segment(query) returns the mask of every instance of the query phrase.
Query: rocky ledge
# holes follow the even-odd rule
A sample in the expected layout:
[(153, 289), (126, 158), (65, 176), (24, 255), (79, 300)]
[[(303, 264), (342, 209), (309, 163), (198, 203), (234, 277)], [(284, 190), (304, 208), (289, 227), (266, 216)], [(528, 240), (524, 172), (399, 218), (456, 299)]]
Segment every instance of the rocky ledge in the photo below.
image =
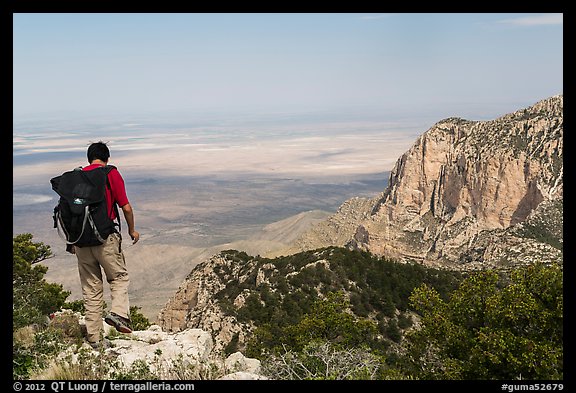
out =
[[(87, 371), (85, 375), (102, 375), (102, 370), (108, 369), (104, 379), (127, 379), (126, 376), (130, 376), (134, 379), (148, 379), (175, 380), (215, 379), (226, 380), (253, 380), (268, 379), (260, 374), (260, 363), (258, 359), (248, 358), (238, 351), (227, 356), (215, 350), (214, 341), (209, 333), (201, 329), (188, 329), (175, 333), (164, 332), (159, 325), (152, 325), (145, 330), (134, 331), (130, 334), (117, 333), (114, 328), (104, 324), (106, 338), (101, 348), (93, 349), (86, 340), (80, 346), (70, 345), (57, 356), (49, 367), (42, 372), (36, 379), (54, 379), (57, 375), (61, 376), (62, 370), (88, 366), (101, 370), (93, 373)], [(84, 316), (66, 310), (53, 314), (52, 323), (65, 320), (69, 321), (71, 316), (78, 320), (81, 332), (85, 329)]]

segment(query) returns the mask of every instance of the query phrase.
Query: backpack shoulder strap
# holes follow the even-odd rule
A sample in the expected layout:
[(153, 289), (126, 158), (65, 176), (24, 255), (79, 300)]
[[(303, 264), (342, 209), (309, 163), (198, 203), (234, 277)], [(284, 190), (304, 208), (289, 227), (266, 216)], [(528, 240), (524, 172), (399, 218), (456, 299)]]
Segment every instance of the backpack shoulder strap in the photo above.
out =
[[(106, 175), (106, 188), (111, 189), (110, 181), (109, 180), (108, 176), (110, 172), (114, 169), (118, 168), (113, 165), (107, 165), (103, 167), (102, 167)], [(121, 233), (121, 221), (120, 217), (117, 203), (113, 202), (113, 207), (118, 225), (118, 232)]]
[(108, 175), (113, 169), (117, 169), (117, 167), (113, 165), (107, 165), (103, 167), (102, 167), (106, 174)]

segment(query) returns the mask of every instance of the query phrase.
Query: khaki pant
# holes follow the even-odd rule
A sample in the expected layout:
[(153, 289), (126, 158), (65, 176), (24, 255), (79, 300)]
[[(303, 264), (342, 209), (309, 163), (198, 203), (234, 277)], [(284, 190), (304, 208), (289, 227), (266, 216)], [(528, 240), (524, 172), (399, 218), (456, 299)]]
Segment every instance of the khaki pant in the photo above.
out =
[(129, 316), (129, 299), (128, 295), (129, 277), (124, 256), (120, 249), (121, 239), (119, 234), (115, 233), (108, 236), (104, 245), (89, 247), (75, 247), (75, 252), (78, 259), (78, 267), (85, 308), (85, 318), (88, 340), (92, 342), (99, 341), (103, 330), (103, 311), (104, 301), (103, 296), (104, 292), (102, 270), (103, 270), (110, 287), (111, 301), (112, 302), (110, 311), (126, 318)]

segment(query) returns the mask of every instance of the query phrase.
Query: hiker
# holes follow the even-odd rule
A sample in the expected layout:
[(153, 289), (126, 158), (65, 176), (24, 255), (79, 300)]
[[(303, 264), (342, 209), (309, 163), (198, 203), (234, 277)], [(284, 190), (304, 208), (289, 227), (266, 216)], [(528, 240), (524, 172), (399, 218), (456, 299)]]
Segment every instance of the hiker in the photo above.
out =
[[(85, 309), (85, 318), (87, 333), (87, 339), (94, 348), (99, 347), (102, 343), (103, 328), (102, 313), (104, 303), (103, 298), (103, 270), (110, 287), (111, 299), (111, 309), (104, 319), (106, 323), (116, 328), (121, 333), (132, 333), (129, 315), (130, 310), (128, 290), (129, 284), (129, 277), (123, 252), (121, 246), (122, 241), (120, 232), (116, 230), (107, 237), (102, 245), (80, 247), (72, 246), (72, 252), (77, 256), (79, 273)], [(106, 189), (106, 197), (109, 219), (119, 221), (121, 217), (116, 217), (119, 210), (114, 208), (116, 203), (122, 211), (128, 227), (128, 232), (134, 244), (139, 240), (140, 234), (135, 229), (134, 213), (127, 197), (124, 181), (118, 170), (114, 167), (108, 174), (109, 188)], [(81, 169), (85, 171), (89, 171), (108, 164), (110, 153), (107, 144), (101, 141), (93, 143), (88, 147), (87, 154), (89, 165)]]

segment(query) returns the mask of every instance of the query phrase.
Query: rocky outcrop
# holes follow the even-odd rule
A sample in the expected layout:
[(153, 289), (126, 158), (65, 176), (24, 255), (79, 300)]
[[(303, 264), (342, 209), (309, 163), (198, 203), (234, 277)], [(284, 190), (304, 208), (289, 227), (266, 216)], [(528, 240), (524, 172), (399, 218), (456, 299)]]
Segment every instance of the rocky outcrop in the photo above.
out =
[[(248, 358), (238, 351), (226, 357), (215, 349), (214, 341), (210, 333), (200, 329), (184, 329), (178, 332), (167, 332), (157, 325), (153, 325), (145, 330), (137, 330), (129, 334), (119, 334), (111, 327), (104, 323), (106, 341), (106, 345), (101, 348), (93, 349), (85, 342), (79, 350), (70, 345), (65, 351), (60, 354), (54, 363), (53, 368), (62, 369), (64, 363), (74, 364), (78, 363), (80, 359), (90, 355), (94, 358), (92, 362), (97, 368), (97, 357), (101, 356), (110, 360), (103, 360), (106, 364), (113, 358), (113, 366), (110, 371), (118, 375), (124, 373), (128, 375), (145, 366), (148, 373), (159, 379), (184, 379), (188, 376), (192, 379), (268, 379), (260, 374), (260, 360)], [(79, 314), (66, 310), (53, 314), (52, 324), (73, 317), (77, 320), (81, 330), (85, 329), (84, 317)], [(41, 379), (53, 379), (52, 370), (50, 367), (35, 378)], [(109, 379), (116, 379), (112, 375)]]
[[(540, 204), (554, 206), (560, 221), (550, 222), (551, 227), (562, 226), (563, 170), (563, 95), (558, 95), (542, 101), (530, 107), (490, 121), (470, 121), (458, 118), (449, 118), (438, 122), (422, 135), (407, 152), (399, 158), (390, 175), (388, 186), (381, 195), (372, 199), (356, 198), (345, 203), (337, 213), (296, 240), (290, 252), (334, 245), (345, 245), (370, 251), (375, 254), (400, 259), (418, 260), (430, 265), (464, 268), (475, 262), (484, 266), (504, 263), (510, 259), (489, 248), (497, 248), (504, 252), (509, 244), (525, 243), (519, 232), (509, 230), (537, 214)], [(528, 242), (546, 248), (546, 259), (561, 260), (561, 247), (550, 247), (536, 238)], [(474, 249), (481, 259), (473, 259)]]
[[(171, 332), (177, 332), (190, 328), (198, 328), (211, 332), (215, 341), (215, 350), (222, 351), (227, 344), (234, 340), (245, 341), (246, 334), (251, 330), (250, 326), (238, 322), (236, 318), (224, 312), (214, 295), (226, 288), (226, 280), (214, 280), (214, 272), (218, 271), (233, 276), (241, 283), (252, 278), (240, 272), (240, 266), (231, 259), (225, 258), (222, 254), (218, 254), (200, 264), (195, 268), (181, 285), (159, 314), (157, 319), (158, 323), (165, 330)], [(238, 304), (242, 302), (242, 297), (240, 294), (236, 300)]]

